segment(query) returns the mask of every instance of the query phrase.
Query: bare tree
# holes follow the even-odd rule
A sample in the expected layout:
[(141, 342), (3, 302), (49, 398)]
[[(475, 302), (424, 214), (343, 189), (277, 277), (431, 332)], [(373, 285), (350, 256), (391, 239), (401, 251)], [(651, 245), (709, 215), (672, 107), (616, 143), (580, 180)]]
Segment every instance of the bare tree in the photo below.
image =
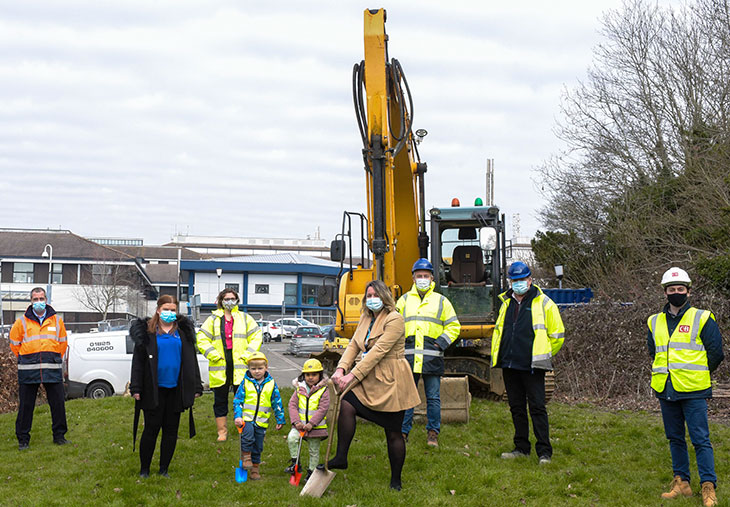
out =
[(91, 265), (91, 284), (81, 284), (73, 296), (85, 307), (92, 311), (100, 313), (102, 317), (101, 320), (106, 320), (108, 313), (113, 313), (117, 306), (122, 306), (131, 312), (139, 305), (134, 304), (139, 300), (139, 278), (135, 272), (131, 271), (129, 266), (102, 263)]
[(541, 211), (542, 222), (548, 229), (574, 235), (592, 255), (579, 257), (581, 273), (609, 292), (625, 292), (634, 280), (632, 290), (642, 290), (641, 282), (672, 263), (701, 266), (703, 261), (715, 259), (730, 247), (730, 230), (727, 225), (730, 208), (730, 57), (730, 28), (728, 0), (700, 0), (675, 10), (642, 0), (630, 0), (619, 10), (607, 12), (603, 19), (604, 42), (594, 49), (594, 64), (589, 70), (587, 80), (563, 94), (562, 119), (555, 130), (567, 148), (550, 159), (538, 170), (538, 186), (548, 195), (549, 205)]

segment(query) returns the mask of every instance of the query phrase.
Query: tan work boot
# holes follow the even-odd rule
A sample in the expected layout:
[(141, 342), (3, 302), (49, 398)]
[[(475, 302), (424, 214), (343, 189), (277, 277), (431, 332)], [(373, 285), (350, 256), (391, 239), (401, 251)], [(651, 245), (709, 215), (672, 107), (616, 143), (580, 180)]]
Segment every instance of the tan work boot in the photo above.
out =
[(438, 434), (439, 433), (434, 430), (428, 430), (427, 443), (430, 446), (438, 447)]
[(717, 499), (715, 491), (715, 485), (711, 482), (707, 481), (702, 483), (702, 487), (701, 492), (703, 504), (706, 507), (712, 507), (717, 505)]
[(252, 469), (253, 465), (251, 458), (251, 452), (243, 452), (242, 455), (242, 467), (247, 470)]
[(249, 474), (249, 478), (253, 480), (257, 480), (261, 479), (261, 477), (259, 467), (260, 466), (257, 462), (257, 464), (253, 464)]
[[(679, 476), (675, 476), (670, 486), (670, 492), (662, 493), (661, 496), (664, 499), (674, 499), (678, 498), (682, 496), (687, 497), (692, 497), (692, 491), (689, 482), (684, 480)], [(714, 487), (713, 492), (714, 494)]]
[(221, 417), (216, 417), (217, 432), (218, 434), (217, 441), (221, 442), (227, 440), (227, 419), (226, 415)]

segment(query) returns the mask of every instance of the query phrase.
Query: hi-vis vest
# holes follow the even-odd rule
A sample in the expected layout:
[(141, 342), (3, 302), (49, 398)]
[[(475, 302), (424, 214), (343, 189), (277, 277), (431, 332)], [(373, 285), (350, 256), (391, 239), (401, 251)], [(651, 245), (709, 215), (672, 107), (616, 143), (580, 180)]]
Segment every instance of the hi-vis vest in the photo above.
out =
[(395, 307), (404, 318), (405, 324), (405, 355), (412, 367), (414, 373), (435, 374), (442, 375), (444, 370), (443, 351), (459, 337), (461, 327), (453, 307), (446, 297), (433, 291), (436, 284), (432, 283), (422, 299), (414, 283), (409, 292), (400, 297)]
[(269, 418), (272, 412), (271, 397), (272, 397), (275, 385), (273, 378), (268, 378), (261, 386), (259, 391), (256, 384), (248, 378), (244, 377), (245, 391), (245, 397), (242, 406), (242, 417), (245, 422), (254, 422), (260, 427), (267, 428)]
[[(326, 389), (326, 386), (324, 386), (315, 392), (311, 393), (309, 397), (303, 394), (298, 392), (298, 412), (300, 421), (305, 424), (309, 422), (311, 418), (310, 415), (318, 409), (320, 401)], [(313, 426), (313, 429), (327, 429), (326, 416), (317, 426)]]
[(18, 359), (18, 382), (22, 384), (46, 383), (58, 383), (63, 382), (63, 357), (67, 349), (67, 337), (65, 327), (61, 318), (54, 314), (43, 320), (42, 325), (32, 319), (22, 316), (15, 322), (10, 333), (10, 345), (11, 349)]
[(647, 322), (653, 338), (655, 347), (655, 353), (652, 371), (651, 387), (657, 392), (662, 392), (665, 388), (667, 378), (671, 376), (672, 385), (677, 392), (689, 392), (703, 390), (711, 387), (711, 383), (706, 351), (699, 335), (706, 322), (714, 317), (710, 311), (690, 307), (686, 311), (670, 337), (667, 324), (666, 314), (663, 312), (650, 316)]
[[(564, 326), (557, 305), (535, 285), (532, 285), (538, 290), (538, 294), (531, 302), (532, 323), (534, 338), (532, 350), (531, 367), (535, 369), (552, 370), (551, 357), (561, 349), (564, 341)], [(498, 296), (502, 302), (492, 337), (491, 351), (492, 367), (498, 367), (498, 359), (502, 334), (507, 310), (512, 302), (512, 297), (506, 297), (507, 291)]]
[[(197, 334), (197, 346), (200, 351), (208, 360), (209, 382), (211, 388), (223, 386), (226, 382), (225, 339), (222, 333), (224, 310), (218, 309), (206, 320)], [(233, 369), (234, 378), (232, 383), (238, 386), (243, 379), (247, 368), (248, 358), (251, 354), (260, 350), (262, 342), (262, 332), (254, 319), (249, 315), (234, 308), (231, 312), (233, 319), (232, 352), (234, 364)]]

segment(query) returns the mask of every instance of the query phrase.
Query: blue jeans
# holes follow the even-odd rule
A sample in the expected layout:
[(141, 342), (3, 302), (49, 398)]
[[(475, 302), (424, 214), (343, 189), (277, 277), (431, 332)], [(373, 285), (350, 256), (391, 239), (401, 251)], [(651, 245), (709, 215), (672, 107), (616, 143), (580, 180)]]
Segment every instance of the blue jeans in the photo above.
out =
[(714, 454), (709, 435), (706, 399), (699, 399), (669, 401), (659, 398), (666, 436), (669, 441), (674, 475), (678, 475), (686, 481), (690, 481), (689, 458), (685, 436), (685, 421), (696, 454), (697, 464), (701, 483), (708, 481), (716, 484), (716, 476), (714, 466)]
[(266, 429), (258, 426), (252, 422), (246, 422), (241, 435), (241, 452), (251, 452), (252, 463), (257, 464), (261, 462), (261, 455), (263, 451), (264, 439), (266, 433)]
[[(440, 375), (434, 375), (413, 373), (414, 381), (417, 387), (420, 376), (423, 377), (424, 387), (427, 403), (427, 421), (426, 430), (433, 430), (440, 433), (441, 412), (440, 393)], [(414, 410), (409, 408), (405, 413), (402, 426), (402, 433), (408, 434), (411, 430)]]

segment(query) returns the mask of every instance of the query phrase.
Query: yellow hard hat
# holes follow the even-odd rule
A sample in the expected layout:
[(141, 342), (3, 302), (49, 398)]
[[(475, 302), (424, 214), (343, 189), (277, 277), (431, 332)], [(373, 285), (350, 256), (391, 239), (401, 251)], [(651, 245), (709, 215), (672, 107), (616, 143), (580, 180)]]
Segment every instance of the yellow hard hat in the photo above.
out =
[(251, 360), (261, 360), (265, 361), (268, 366), (268, 360), (264, 353), (258, 351), (253, 353), (249, 356), (248, 360), (249, 364)]
[(323, 366), (319, 360), (313, 358), (306, 361), (303, 366), (302, 371), (304, 373), (310, 373), (319, 372), (323, 371)]

